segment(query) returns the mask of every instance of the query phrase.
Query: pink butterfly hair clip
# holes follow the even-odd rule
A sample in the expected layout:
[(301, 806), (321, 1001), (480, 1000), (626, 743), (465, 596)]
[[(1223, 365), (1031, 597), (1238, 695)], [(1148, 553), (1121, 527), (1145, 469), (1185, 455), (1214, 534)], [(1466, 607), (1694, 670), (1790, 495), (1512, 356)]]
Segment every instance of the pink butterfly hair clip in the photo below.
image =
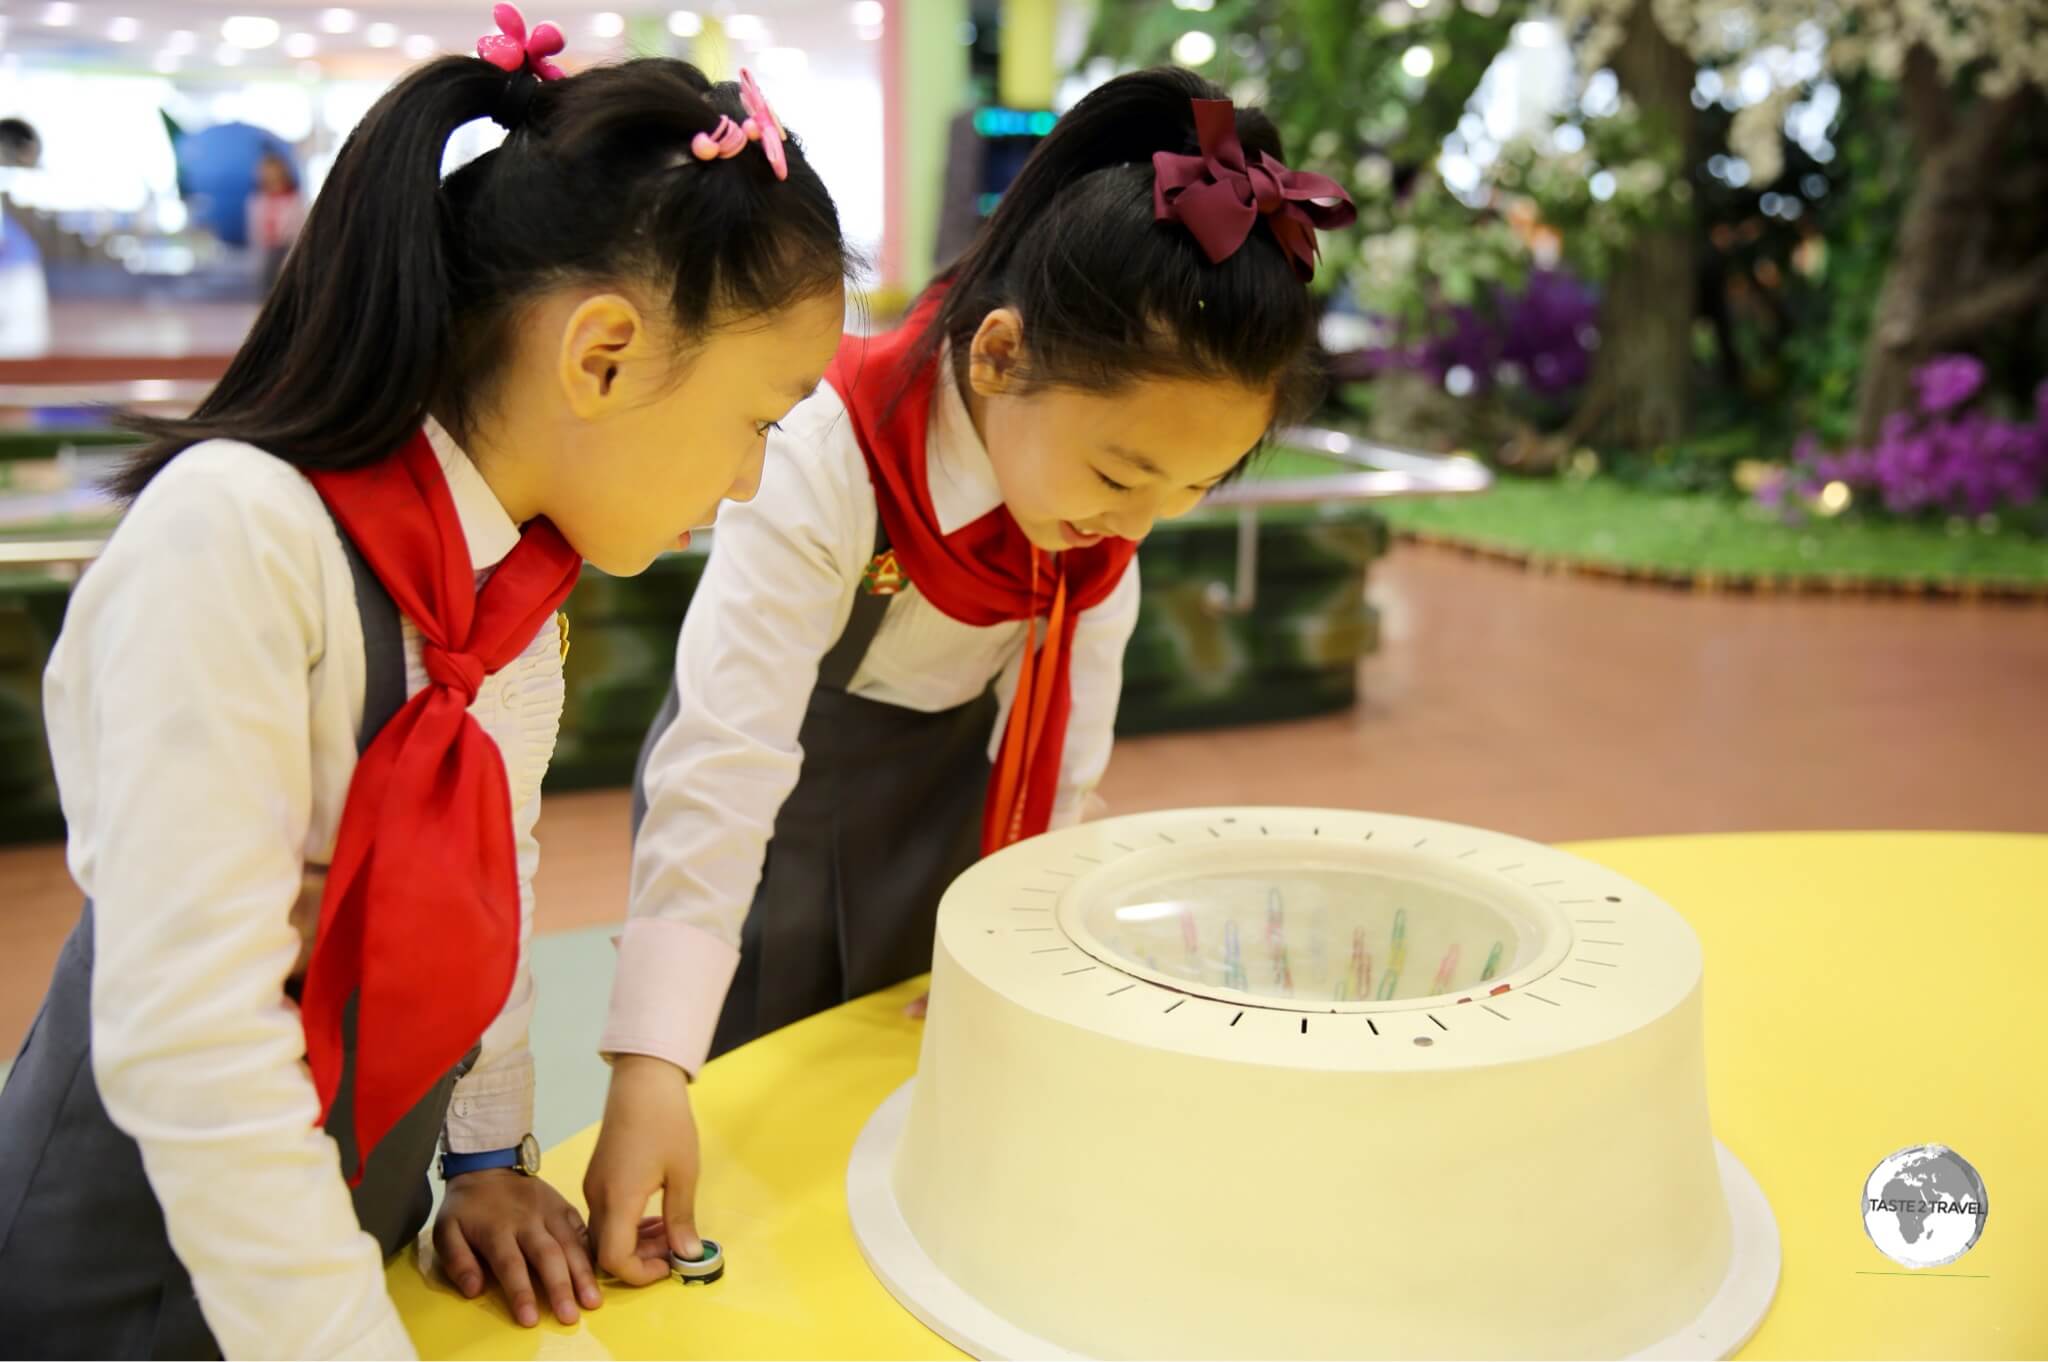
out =
[(788, 168), (784, 146), (785, 132), (749, 71), (743, 68), (741, 72), (740, 97), (749, 115), (742, 126), (749, 140), (758, 140), (778, 179), (787, 180)]
[(784, 143), (786, 134), (749, 71), (742, 69), (740, 81), (740, 99), (748, 115), (740, 124), (722, 115), (713, 130), (696, 134), (691, 143), (692, 152), (699, 160), (726, 159), (736, 155), (751, 141), (758, 141), (778, 180), (787, 180), (788, 166)]
[(500, 31), (480, 38), (477, 44), (477, 56), (511, 75), (526, 70), (543, 82), (563, 79), (567, 73), (550, 58), (564, 50), (565, 40), (559, 27), (551, 22), (538, 23), (529, 34), (520, 10), (510, 3), (500, 3), (493, 8), (493, 17)]

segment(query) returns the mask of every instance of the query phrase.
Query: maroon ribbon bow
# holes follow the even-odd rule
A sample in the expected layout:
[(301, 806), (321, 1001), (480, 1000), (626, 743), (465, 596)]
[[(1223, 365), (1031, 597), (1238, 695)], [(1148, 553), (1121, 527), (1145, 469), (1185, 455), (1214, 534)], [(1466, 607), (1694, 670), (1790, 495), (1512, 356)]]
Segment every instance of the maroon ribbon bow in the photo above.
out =
[(1265, 217), (1274, 236), (1304, 282), (1312, 279), (1319, 254), (1316, 231), (1346, 227), (1356, 220), (1356, 207), (1344, 189), (1326, 176), (1292, 170), (1262, 151), (1254, 164), (1248, 162), (1236, 132), (1234, 106), (1229, 100), (1193, 99), (1193, 108), (1201, 156), (1160, 151), (1153, 154), (1155, 221), (1177, 221), (1189, 230), (1212, 263), (1220, 263), (1240, 249), (1260, 217)]

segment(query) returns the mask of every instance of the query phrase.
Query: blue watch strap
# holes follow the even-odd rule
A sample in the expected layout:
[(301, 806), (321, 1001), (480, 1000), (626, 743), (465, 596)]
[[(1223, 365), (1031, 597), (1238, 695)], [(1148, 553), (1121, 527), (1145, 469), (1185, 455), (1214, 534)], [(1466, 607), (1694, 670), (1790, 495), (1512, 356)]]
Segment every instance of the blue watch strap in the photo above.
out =
[(441, 1167), (444, 1182), (462, 1174), (488, 1169), (516, 1167), (520, 1161), (519, 1146), (502, 1149), (462, 1154), (446, 1153), (442, 1156)]

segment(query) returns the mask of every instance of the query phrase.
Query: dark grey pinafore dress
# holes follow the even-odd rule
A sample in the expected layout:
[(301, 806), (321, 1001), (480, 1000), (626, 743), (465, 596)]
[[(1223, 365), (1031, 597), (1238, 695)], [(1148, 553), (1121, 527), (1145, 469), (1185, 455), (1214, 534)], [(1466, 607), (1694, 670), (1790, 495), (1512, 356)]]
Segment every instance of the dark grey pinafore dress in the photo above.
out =
[[(0, 1096), (0, 1358), (219, 1358), (220, 1350), (201, 1313), (189, 1276), (174, 1253), (136, 1143), (112, 1123), (97, 1092), (90, 1054), (90, 995), (94, 915), (89, 901), (62, 951), (48, 992)], [(415, 1238), (431, 1210), (430, 1169), (455, 1081), (475, 1059), (474, 1049), (377, 1144), (352, 1195), (359, 1222), (391, 1256)], [(338, 524), (349, 562), (365, 640), (366, 682), (359, 752), (406, 700), (406, 669), (398, 610)], [(353, 1167), (354, 1001), (344, 1013), (344, 1060), (340, 1087), (326, 1127), (339, 1146), (341, 1167)]]
[[(993, 686), (968, 704), (928, 714), (847, 693), (893, 599), (856, 586), (852, 613), (837, 643), (823, 658), (799, 737), (803, 760), (798, 782), (777, 816), (759, 884), (743, 928), (737, 972), (713, 1036), (713, 1056), (795, 1021), (925, 972), (931, 964), (937, 907), (946, 887), (979, 858), (982, 816), (991, 769), (987, 752), (998, 711)], [(678, 698), (673, 686), (642, 748), (631, 813), (636, 834), (645, 813), (644, 773), (651, 748), (677, 716)], [(878, 517), (876, 557), (889, 547)]]

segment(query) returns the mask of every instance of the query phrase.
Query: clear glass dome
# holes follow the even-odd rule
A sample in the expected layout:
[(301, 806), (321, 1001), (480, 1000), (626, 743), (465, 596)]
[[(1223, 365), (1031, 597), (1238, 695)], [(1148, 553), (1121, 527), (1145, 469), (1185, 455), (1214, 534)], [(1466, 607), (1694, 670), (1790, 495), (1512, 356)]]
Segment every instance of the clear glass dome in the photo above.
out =
[(1080, 924), (1113, 960), (1181, 984), (1196, 993), (1222, 992), (1308, 1004), (1357, 1004), (1475, 993), (1531, 961), (1540, 949), (1540, 926), (1507, 906), (1488, 902), (1467, 889), (1361, 867), (1348, 869), (1313, 867), (1193, 874), (1147, 881), (1086, 904), (1079, 911)]

